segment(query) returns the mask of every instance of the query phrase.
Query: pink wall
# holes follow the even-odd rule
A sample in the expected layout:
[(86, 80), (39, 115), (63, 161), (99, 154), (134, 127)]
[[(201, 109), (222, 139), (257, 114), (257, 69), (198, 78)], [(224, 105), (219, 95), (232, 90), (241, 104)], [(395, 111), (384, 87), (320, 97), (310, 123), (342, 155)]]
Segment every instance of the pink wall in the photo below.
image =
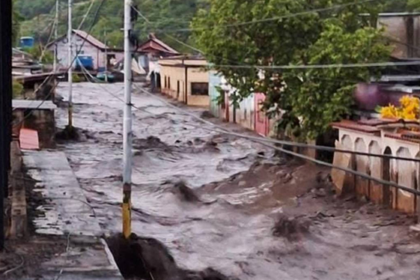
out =
[(260, 110), (260, 109), (262, 105), (261, 104), (265, 101), (266, 95), (261, 93), (257, 93), (253, 96), (255, 96), (255, 131), (259, 134), (264, 136), (268, 136), (270, 128), (270, 124), (269, 119), (265, 114), (266, 113)]

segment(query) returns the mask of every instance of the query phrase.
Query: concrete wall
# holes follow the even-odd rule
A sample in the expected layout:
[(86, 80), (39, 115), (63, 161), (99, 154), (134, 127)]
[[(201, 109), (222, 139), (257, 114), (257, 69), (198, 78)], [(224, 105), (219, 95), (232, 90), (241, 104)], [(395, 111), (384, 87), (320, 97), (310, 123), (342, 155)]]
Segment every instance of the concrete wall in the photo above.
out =
[(255, 118), (255, 131), (259, 134), (267, 137), (270, 131), (270, 122), (268, 118), (265, 113), (260, 108), (265, 99), (265, 95), (261, 93), (256, 93), (254, 94), (255, 100), (254, 98)]
[(396, 16), (380, 16), (378, 22), (378, 27), (385, 29), (385, 36), (386, 36), (394, 40), (393, 44), (395, 47), (392, 54), (394, 57), (401, 58), (419, 57), (420, 54), (416, 48), (420, 47), (420, 16), (416, 15), (410, 16), (404, 16), (398, 15)]
[(221, 89), (225, 91), (225, 109), (222, 113), (224, 119), (230, 122), (234, 122), (241, 125), (243, 127), (253, 130), (255, 130), (255, 99), (254, 94), (250, 94), (250, 96), (239, 102), (238, 107), (234, 108), (234, 106), (232, 103), (233, 95), (237, 93), (235, 88), (229, 85), (225, 78), (221, 76), (219, 85)]
[[(185, 67), (161, 66), (161, 80), (162, 92), (171, 97), (181, 102), (186, 102), (187, 98), (185, 92), (186, 92), (185, 81), (186, 80), (185, 73)], [(178, 81), (179, 83), (179, 93), (178, 90)]]
[[(14, 133), (17, 134), (20, 128), (23, 127), (38, 131), (39, 143), (41, 149), (55, 148), (55, 132), (56, 134), (55, 123), (54, 110), (33, 110), (15, 109), (13, 112), (13, 123), (19, 123), (21, 127), (15, 127)], [(31, 113), (25, 119), (25, 115), (30, 111)]]
[[(420, 144), (404, 140), (386, 137), (384, 130), (378, 135), (367, 133), (345, 128), (339, 128), (339, 137), (340, 145), (345, 147), (348, 150), (378, 154), (384, 154), (389, 152), (390, 155), (402, 157), (417, 158), (420, 154)], [(373, 177), (389, 181), (393, 181), (403, 186), (414, 189), (418, 189), (419, 175), (419, 165), (409, 161), (383, 159), (375, 157), (355, 156), (353, 168), (361, 172), (369, 174)], [(354, 188), (359, 196), (364, 196), (377, 203), (381, 203), (389, 205), (398, 210), (408, 213), (415, 213), (417, 210), (417, 200), (415, 196), (405, 191), (397, 190), (395, 188), (383, 186), (375, 182), (364, 180), (356, 177), (353, 184), (350, 188)], [(348, 184), (352, 184), (352, 180), (347, 180)], [(389, 169), (387, 166), (386, 161), (389, 161)], [(389, 193), (385, 192), (389, 189)]]
[(22, 99), (41, 100), (55, 100), (55, 85), (57, 81), (56, 77), (53, 77), (49, 78), (45, 83), (44, 81), (45, 77), (40, 77), (42, 78), (38, 81), (25, 81), (24, 79), (23, 86), (23, 90)]
[(222, 79), (220, 75), (219, 75), (213, 71), (212, 70), (209, 74), (209, 90), (210, 108), (210, 112), (216, 117), (221, 117), (221, 107), (218, 103), (216, 99), (220, 96), (220, 93), (216, 88), (218, 85), (220, 88)]
[(205, 70), (201, 68), (191, 68), (189, 67), (187, 71), (188, 73), (188, 82), (187, 89), (188, 91), (187, 104), (193, 106), (205, 107), (209, 107), (210, 103), (210, 99), (208, 94), (206, 95), (192, 95), (191, 84), (194, 83), (209, 83), (209, 76), (208, 71)]

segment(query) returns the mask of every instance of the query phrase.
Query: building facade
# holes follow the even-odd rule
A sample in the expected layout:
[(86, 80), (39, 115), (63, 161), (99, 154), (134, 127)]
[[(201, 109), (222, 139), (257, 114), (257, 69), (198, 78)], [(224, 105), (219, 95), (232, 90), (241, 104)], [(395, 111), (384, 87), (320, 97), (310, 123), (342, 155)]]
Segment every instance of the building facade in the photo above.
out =
[(159, 60), (160, 70), (161, 88), (161, 92), (179, 101), (191, 106), (209, 107), (210, 103), (209, 90), (209, 74), (206, 68), (207, 64), (206, 60), (201, 58), (189, 57), (175, 57), (163, 58)]
[[(107, 67), (111, 67), (113, 62), (121, 61), (124, 57), (124, 51), (120, 49), (109, 48), (108, 46), (94, 37), (81, 30), (73, 30), (73, 35), (72, 39), (74, 46), (74, 54), (79, 53), (79, 55), (88, 56), (92, 57), (93, 61), (93, 66), (94, 70), (96, 70)], [(66, 36), (63, 36), (47, 46), (47, 49), (53, 53), (56, 47), (57, 49), (57, 59), (59, 67), (63, 69), (67, 68), (69, 64), (68, 59), (68, 41)], [(75, 66), (75, 63), (72, 64)]]
[(384, 28), (384, 34), (391, 42), (394, 46), (392, 54), (393, 57), (401, 59), (412, 58), (416, 58), (420, 57), (420, 53), (418, 49), (420, 48), (420, 13), (405, 13), (380, 13), (378, 19), (378, 28)]

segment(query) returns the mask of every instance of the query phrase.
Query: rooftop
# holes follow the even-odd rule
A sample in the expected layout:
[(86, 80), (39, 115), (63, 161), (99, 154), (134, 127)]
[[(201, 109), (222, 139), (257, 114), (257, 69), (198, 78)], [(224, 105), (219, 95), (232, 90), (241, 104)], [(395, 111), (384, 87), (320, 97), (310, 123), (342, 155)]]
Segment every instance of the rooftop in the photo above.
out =
[(141, 52), (145, 52), (149, 49), (169, 54), (170, 55), (177, 55), (180, 53), (162, 41), (157, 38), (154, 34), (150, 34), (148, 40), (140, 45), (137, 50), (137, 51)]

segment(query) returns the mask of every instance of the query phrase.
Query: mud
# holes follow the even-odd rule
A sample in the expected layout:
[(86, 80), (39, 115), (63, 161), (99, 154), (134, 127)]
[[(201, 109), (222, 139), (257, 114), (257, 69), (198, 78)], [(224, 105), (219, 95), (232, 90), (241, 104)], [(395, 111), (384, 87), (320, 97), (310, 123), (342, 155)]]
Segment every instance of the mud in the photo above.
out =
[(280, 215), (272, 230), (275, 237), (282, 237), (286, 238), (290, 241), (295, 241), (305, 237), (305, 235), (309, 234), (310, 220), (306, 219), (306, 220), (299, 217), (289, 217), (285, 215)]
[(35, 236), (29, 239), (11, 240), (7, 240), (7, 246), (5, 251), (0, 254), (0, 279), (27, 279), (26, 277), (30, 276), (34, 279), (42, 279), (42, 273), (40, 270), (40, 265), (55, 258), (56, 256), (65, 252), (67, 242), (65, 237), (56, 237), (52, 236), (48, 237), (43, 237)]
[(181, 269), (177, 266), (176, 262), (167, 249), (162, 243), (154, 239), (148, 238), (142, 238), (132, 233), (129, 239), (125, 239), (122, 235), (117, 235), (107, 239), (108, 245), (124, 278), (129, 279), (162, 280), (234, 280), (233, 278), (229, 278), (210, 268), (204, 270), (199, 272), (189, 271)]
[[(148, 261), (149, 267), (158, 267), (161, 259), (175, 271), (201, 272), (214, 271), (231, 278), (245, 280), (334, 279), (418, 279), (420, 256), (417, 252), (419, 240), (407, 229), (414, 219), (367, 203), (360, 203), (352, 199), (336, 197), (328, 178), (328, 170), (284, 157), (276, 157), (273, 152), (265, 147), (237, 137), (228, 137), (199, 128), (193, 128), (187, 124), (197, 125), (197, 121), (144, 94), (134, 94), (132, 102), (142, 110), (134, 110), (133, 134), (134, 138), (134, 157), (132, 205), (133, 232), (140, 236), (140, 247), (135, 250), (136, 254), (145, 247), (143, 240), (152, 240), (151, 252), (163, 252), (161, 257)], [(103, 230), (110, 236), (121, 230), (122, 168), (122, 102), (108, 94), (107, 90), (122, 98), (122, 84), (104, 85), (80, 83), (74, 87), (75, 112), (74, 119), (75, 126), (86, 131), (91, 136), (84, 141), (63, 143), (59, 148), (65, 152), (90, 204), (94, 209)], [(56, 113), (58, 126), (64, 128), (67, 122), (65, 108)], [(241, 133), (250, 133), (244, 129), (209, 118), (213, 122)], [(183, 107), (199, 117), (205, 110)], [(64, 84), (59, 86), (58, 93), (65, 95), (67, 91)], [(291, 233), (298, 232), (299, 238), (292, 240), (286, 237)], [(309, 231), (302, 227), (301, 221), (310, 221)], [(280, 236), (273, 236), (273, 228), (278, 228)], [(149, 269), (145, 269), (142, 277), (146, 280)], [(287, 217), (278, 225), (279, 215)], [(136, 258), (135, 264), (141, 267), (141, 262)], [(175, 188), (178, 182), (184, 183)]]

